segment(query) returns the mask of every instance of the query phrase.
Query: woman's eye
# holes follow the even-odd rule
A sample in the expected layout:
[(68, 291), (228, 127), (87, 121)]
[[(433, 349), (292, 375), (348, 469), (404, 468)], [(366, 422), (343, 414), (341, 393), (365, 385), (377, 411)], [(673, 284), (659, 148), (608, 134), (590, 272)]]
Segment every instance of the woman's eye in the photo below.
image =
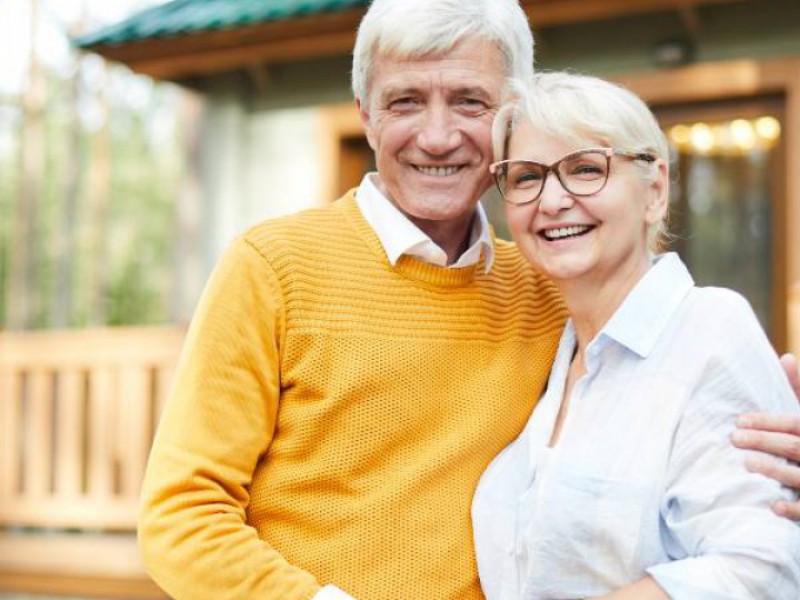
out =
[(593, 164), (584, 163), (572, 166), (569, 170), (570, 175), (587, 178), (602, 176), (604, 171), (601, 166)]
[(511, 181), (514, 186), (520, 188), (533, 185), (541, 181), (542, 177), (540, 172), (533, 170), (524, 171), (510, 174), (509, 180)]

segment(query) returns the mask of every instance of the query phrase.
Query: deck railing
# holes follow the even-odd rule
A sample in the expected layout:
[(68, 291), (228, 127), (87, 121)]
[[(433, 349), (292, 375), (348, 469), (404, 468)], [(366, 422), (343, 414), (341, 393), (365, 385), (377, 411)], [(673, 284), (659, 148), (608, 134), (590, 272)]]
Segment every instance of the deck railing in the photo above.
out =
[(183, 340), (183, 328), (116, 328), (68, 331), (0, 333), (0, 591), (9, 591), (109, 597), (164, 597), (145, 575), (136, 550), (135, 529), (139, 490), (160, 410), (166, 397)]

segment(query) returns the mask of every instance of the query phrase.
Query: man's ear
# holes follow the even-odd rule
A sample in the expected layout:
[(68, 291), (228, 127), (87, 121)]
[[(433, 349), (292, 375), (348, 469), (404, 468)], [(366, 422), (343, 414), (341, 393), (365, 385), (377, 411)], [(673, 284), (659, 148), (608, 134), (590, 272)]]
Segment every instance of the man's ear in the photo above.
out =
[(376, 151), (376, 147), (374, 131), (372, 126), (369, 109), (364, 105), (360, 99), (356, 99), (356, 106), (358, 110), (360, 119), (364, 128), (367, 140), (373, 151)]
[(661, 221), (667, 213), (669, 204), (669, 171), (667, 163), (662, 159), (657, 159), (653, 167), (658, 170), (654, 178), (649, 184), (646, 211), (646, 221), (648, 225), (652, 225)]

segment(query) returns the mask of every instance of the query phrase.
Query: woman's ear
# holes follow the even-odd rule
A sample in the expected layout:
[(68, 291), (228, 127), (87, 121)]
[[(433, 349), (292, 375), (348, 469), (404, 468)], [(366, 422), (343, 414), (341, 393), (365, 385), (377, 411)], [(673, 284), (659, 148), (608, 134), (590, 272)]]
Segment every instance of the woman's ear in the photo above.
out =
[(669, 204), (669, 171), (667, 163), (662, 159), (658, 158), (652, 166), (655, 171), (653, 178), (649, 183), (648, 188), (647, 203), (645, 217), (647, 225), (651, 226), (662, 221), (667, 213)]

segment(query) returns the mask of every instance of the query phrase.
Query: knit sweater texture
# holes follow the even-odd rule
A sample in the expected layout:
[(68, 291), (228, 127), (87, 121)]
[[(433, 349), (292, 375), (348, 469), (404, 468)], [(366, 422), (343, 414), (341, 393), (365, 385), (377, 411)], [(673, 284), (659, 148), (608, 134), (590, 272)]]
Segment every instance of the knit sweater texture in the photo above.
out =
[(482, 598), (475, 565), (469, 507), (479, 477), (492, 458), (520, 433), (547, 379), (566, 314), (554, 285), (530, 268), (511, 243), (497, 240), (494, 267), (486, 274), (484, 263), (456, 270), (437, 267), (405, 256), (393, 267), (387, 260), (378, 238), (360, 214), (352, 192), (331, 206), (261, 223), (236, 240), (215, 269), (193, 319), (171, 394), (160, 421), (145, 479), (139, 535), (146, 567), (157, 582), (176, 600), (226, 599), (307, 600), (328, 582), (361, 600), (465, 600)]

